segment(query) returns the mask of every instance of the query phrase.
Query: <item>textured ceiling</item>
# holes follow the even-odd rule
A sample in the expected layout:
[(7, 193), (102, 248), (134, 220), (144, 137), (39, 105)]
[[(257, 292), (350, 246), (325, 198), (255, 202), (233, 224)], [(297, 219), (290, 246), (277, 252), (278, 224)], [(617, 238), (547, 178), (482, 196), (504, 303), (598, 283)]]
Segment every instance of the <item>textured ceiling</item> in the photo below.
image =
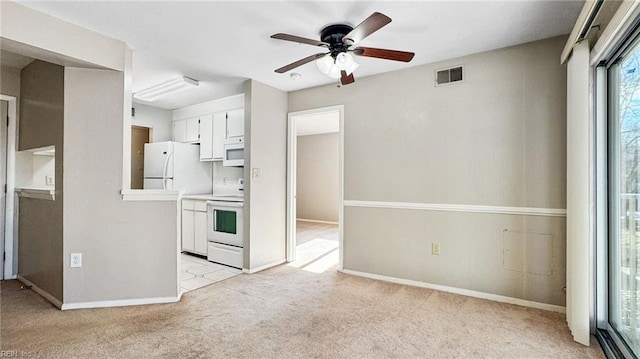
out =
[(411, 51), (417, 54), (410, 64), (369, 58), (356, 58), (361, 65), (354, 74), (356, 78), (410, 67), (569, 33), (584, 1), (469, 1), (465, 2), (447, 1), (394, 2), (356, 1), (284, 1), (230, 2), (208, 1), (193, 2), (173, 1), (154, 2), (148, 1), (43, 1), (39, 2), (19, 1), (24, 5), (126, 42), (134, 49), (134, 92), (175, 77), (186, 76), (202, 81), (200, 87), (150, 104), (157, 107), (172, 109), (242, 92), (242, 82), (251, 78), (284, 91), (289, 91), (331, 83), (336, 81), (323, 76), (312, 62), (294, 70), (303, 76), (295, 81), (287, 74), (276, 74), (274, 69), (320, 51), (316, 47), (271, 39), (270, 35), (280, 32), (316, 39), (321, 28), (330, 23), (344, 22), (356, 25), (375, 11), (381, 12), (392, 18), (392, 22), (359, 44), (365, 46)]

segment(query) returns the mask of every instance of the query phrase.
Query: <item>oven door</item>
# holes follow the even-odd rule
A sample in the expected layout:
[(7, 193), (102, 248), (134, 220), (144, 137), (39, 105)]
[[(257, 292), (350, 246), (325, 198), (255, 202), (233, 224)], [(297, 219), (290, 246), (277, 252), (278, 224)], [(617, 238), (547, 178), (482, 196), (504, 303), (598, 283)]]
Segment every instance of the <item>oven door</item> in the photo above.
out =
[(244, 242), (243, 235), (243, 203), (239, 202), (227, 202), (207, 201), (207, 237), (208, 241), (230, 245), (238, 247), (243, 247)]

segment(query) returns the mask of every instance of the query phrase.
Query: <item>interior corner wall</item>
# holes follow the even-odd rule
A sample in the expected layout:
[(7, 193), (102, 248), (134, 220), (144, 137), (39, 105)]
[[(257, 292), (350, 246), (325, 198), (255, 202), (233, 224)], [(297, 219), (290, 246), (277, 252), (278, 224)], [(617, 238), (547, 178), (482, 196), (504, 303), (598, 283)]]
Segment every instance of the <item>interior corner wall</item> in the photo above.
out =
[(20, 88), (20, 70), (18, 69), (2, 66), (0, 62), (0, 93), (4, 95), (16, 97), (17, 99), (17, 104), (19, 104)]
[(134, 125), (152, 128), (150, 142), (172, 141), (172, 111), (134, 103), (132, 108), (135, 108), (135, 115), (131, 119), (131, 124)]
[[(562, 213), (566, 205), (566, 69), (558, 62), (566, 37), (562, 36), (521, 45), (363, 78), (357, 76), (354, 84), (339, 88), (329, 85), (289, 93), (289, 112), (344, 104), (344, 212), (343, 263), (345, 269), (492, 294), (559, 306), (565, 306), (565, 219)], [(434, 87), (435, 70), (464, 65), (464, 82)], [(440, 243), (440, 255), (432, 255), (432, 243)], [(416, 205), (422, 209), (406, 209), (407, 203)], [(381, 202), (388, 206), (384, 208), (374, 205)]]
[(297, 165), (296, 218), (332, 222), (338, 222), (339, 204), (339, 133), (328, 133), (324, 134), (297, 136)]
[[(287, 97), (286, 93), (253, 80), (248, 80), (245, 85), (245, 160), (244, 173), (245, 185), (244, 232), (245, 240), (244, 267), (250, 271), (262, 269), (285, 261), (286, 233), (286, 171)], [(256, 168), (260, 173), (259, 178), (253, 178), (252, 172)]]
[(20, 197), (18, 204), (18, 276), (25, 278), (61, 302), (63, 298), (63, 270), (62, 266), (63, 246), (63, 212), (64, 194), (62, 188), (64, 178), (63, 170), (64, 92), (64, 67), (37, 60), (32, 62), (21, 70), (20, 93), (20, 118), (18, 124), (18, 149), (22, 150), (54, 145), (56, 150), (55, 157), (55, 201), (44, 200)]
[[(138, 299), (177, 297), (177, 255), (178, 251), (177, 228), (177, 209), (175, 201), (123, 201), (121, 196), (123, 169), (123, 132), (125, 107), (124, 98), (125, 78), (123, 72), (108, 70), (97, 70), (66, 67), (65, 72), (65, 127), (64, 235), (64, 294), (64, 305), (97, 302)], [(82, 268), (69, 268), (70, 253), (82, 253)]]

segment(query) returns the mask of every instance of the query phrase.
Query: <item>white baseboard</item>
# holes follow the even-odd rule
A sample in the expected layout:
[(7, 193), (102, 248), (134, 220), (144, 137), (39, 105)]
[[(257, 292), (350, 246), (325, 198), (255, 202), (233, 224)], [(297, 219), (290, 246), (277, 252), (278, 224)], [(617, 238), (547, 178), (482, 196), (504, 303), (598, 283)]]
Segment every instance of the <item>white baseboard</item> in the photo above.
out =
[(256, 273), (269, 268), (282, 264), (286, 262), (286, 259), (282, 259), (275, 261), (252, 269), (243, 269), (243, 273), (251, 274)]
[(337, 225), (339, 224), (339, 222), (327, 221), (317, 220), (298, 218), (295, 219), (298, 221), (314, 223), (330, 224)]
[(181, 293), (178, 296), (174, 297), (139, 298), (133, 299), (127, 299), (104, 301), (84, 302), (63, 304), (61, 310), (79, 309), (98, 308), (113, 307), (130, 306), (152, 304), (159, 304), (172, 303), (180, 301)]
[(61, 301), (56, 298), (49, 293), (40, 288), (36, 285), (25, 278), (19, 275), (17, 275), (17, 279), (25, 285), (31, 287), (29, 288), (50, 302), (55, 306), (61, 310), (63, 305)]
[(400, 278), (381, 275), (345, 269), (341, 269), (338, 271), (348, 274), (373, 279), (413, 286), (431, 289), (458, 294), (466, 296), (484, 299), (534, 308), (561, 313), (566, 313), (566, 307), (515, 298), (465, 289), (440, 285)]

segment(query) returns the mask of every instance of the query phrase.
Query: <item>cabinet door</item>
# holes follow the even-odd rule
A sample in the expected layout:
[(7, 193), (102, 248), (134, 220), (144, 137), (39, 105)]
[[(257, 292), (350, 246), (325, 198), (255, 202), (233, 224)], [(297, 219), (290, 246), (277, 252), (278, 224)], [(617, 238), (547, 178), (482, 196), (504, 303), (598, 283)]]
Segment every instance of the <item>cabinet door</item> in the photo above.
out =
[(207, 213), (199, 211), (194, 211), (194, 250), (196, 253), (206, 255), (207, 253)]
[(200, 116), (200, 124), (199, 128), (200, 138), (200, 160), (213, 160), (213, 116), (211, 115)]
[(181, 228), (182, 226), (182, 250), (185, 251), (193, 252), (195, 248), (194, 245), (194, 211), (190, 210), (183, 210), (182, 213)]
[(198, 142), (199, 140), (199, 118), (192, 118), (186, 120), (186, 142)]
[(213, 132), (212, 155), (213, 160), (223, 160), (224, 143), (226, 136), (226, 112), (221, 112), (213, 115)]
[(178, 142), (187, 142), (187, 121), (185, 120), (181, 120), (177, 121), (173, 121), (173, 141)]
[(244, 136), (244, 109), (242, 108), (233, 110), (227, 111), (227, 138), (239, 137)]

